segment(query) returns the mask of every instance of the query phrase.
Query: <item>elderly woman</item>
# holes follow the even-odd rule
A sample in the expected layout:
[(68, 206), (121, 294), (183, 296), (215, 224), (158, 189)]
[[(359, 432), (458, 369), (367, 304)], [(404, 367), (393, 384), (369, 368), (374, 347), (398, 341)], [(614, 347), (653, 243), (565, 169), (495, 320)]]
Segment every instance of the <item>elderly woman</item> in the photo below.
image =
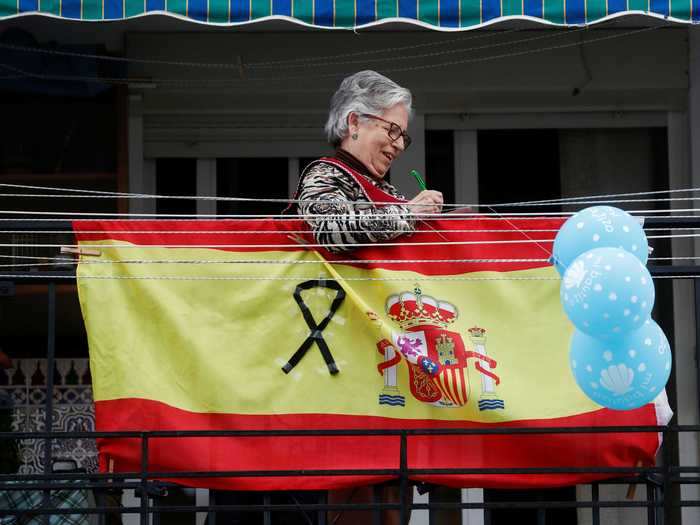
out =
[[(425, 189), (409, 202), (385, 179), (394, 160), (410, 146), (412, 140), (406, 131), (411, 113), (412, 97), (411, 92), (375, 71), (362, 71), (344, 79), (332, 98), (330, 112), (325, 128), (329, 142), (336, 148), (335, 156), (318, 159), (307, 166), (302, 175), (297, 192), (299, 214), (305, 216), (318, 243), (335, 252), (350, 250), (356, 245), (392, 240), (415, 229), (417, 219), (421, 214), (440, 213), (443, 202), (442, 193)], [(372, 492), (369, 486), (354, 489), (329, 491), (329, 503), (371, 502)], [(336, 525), (372, 522), (372, 514), (367, 512), (347, 511), (343, 513), (330, 513), (330, 521)], [(383, 489), (383, 502), (399, 502), (398, 487), (388, 486)], [(399, 512), (386, 511), (383, 517), (383, 524), (399, 524)]]
[(299, 214), (306, 216), (318, 243), (333, 251), (351, 250), (353, 245), (387, 241), (414, 230), (417, 214), (440, 213), (443, 202), (442, 193), (425, 189), (409, 202), (385, 179), (393, 161), (412, 144), (407, 128), (411, 112), (412, 96), (410, 92), (383, 75), (370, 70), (359, 72), (346, 78), (332, 97), (330, 112), (325, 128), (329, 142), (337, 149), (333, 158), (322, 158), (309, 164), (302, 174), (297, 193)]

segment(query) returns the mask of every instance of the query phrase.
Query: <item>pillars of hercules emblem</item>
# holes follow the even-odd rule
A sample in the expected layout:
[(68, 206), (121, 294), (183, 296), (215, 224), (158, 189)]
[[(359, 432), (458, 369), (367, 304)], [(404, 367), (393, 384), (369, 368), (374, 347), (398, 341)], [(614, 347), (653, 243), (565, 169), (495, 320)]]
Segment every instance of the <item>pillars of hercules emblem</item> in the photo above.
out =
[[(481, 380), (482, 390), (478, 405), (480, 411), (500, 409), (504, 409), (504, 401), (497, 398), (496, 388), (497, 382), (493, 375), (491, 365), (484, 361), (483, 364), (478, 362), (477, 368), (481, 373)], [(475, 352), (483, 356), (487, 356), (486, 347), (486, 330), (478, 327), (474, 327), (468, 330), (470, 339)]]
[(384, 382), (384, 386), (379, 396), (378, 401), (380, 405), (401, 406), (405, 406), (405, 398), (400, 392), (397, 383), (397, 374), (396, 365), (402, 360), (397, 350), (393, 344), (385, 339), (377, 343), (378, 352), (383, 355), (384, 361), (377, 366), (379, 373), (383, 374)]

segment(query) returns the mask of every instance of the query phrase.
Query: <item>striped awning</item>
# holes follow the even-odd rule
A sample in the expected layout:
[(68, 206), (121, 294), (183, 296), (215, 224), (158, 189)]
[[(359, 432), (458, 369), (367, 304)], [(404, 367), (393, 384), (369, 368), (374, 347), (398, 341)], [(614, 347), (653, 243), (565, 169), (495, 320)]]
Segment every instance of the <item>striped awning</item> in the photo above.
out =
[(201, 23), (221, 25), (233, 25), (249, 23), (273, 18), (286, 19), (310, 26), (333, 28), (364, 27), (384, 22), (410, 22), (441, 30), (455, 30), (472, 28), (508, 19), (526, 19), (562, 26), (589, 24), (625, 14), (640, 14), (673, 21), (691, 23), (700, 20), (700, 0), (0, 0), (0, 18), (37, 14), (87, 21), (118, 20), (153, 14), (165, 14)]

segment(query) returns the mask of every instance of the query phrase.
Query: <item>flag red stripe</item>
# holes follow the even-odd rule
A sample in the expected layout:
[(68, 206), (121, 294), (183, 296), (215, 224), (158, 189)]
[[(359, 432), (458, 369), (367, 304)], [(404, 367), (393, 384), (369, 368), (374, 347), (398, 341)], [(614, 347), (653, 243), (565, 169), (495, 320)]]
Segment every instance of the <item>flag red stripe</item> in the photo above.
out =
[(460, 386), (460, 391), (462, 403), (466, 404), (468, 400), (468, 394), (467, 387), (469, 379), (468, 377), (466, 368), (461, 371), (459, 376)]
[[(149, 470), (160, 472), (230, 470), (398, 469), (399, 464), (399, 436), (291, 437), (242, 437), (154, 438), (149, 440)], [(436, 436), (408, 436), (408, 467), (412, 469), (446, 468), (633, 467), (639, 459), (644, 465), (653, 465), (658, 443), (657, 433), (644, 433)], [(647, 405), (637, 410), (613, 413), (606, 409), (568, 417), (487, 425), (468, 422), (399, 419), (365, 416), (309, 414), (258, 415), (195, 413), (178, 409), (156, 401), (132, 398), (95, 402), (97, 431), (196, 430), (399, 429), (523, 427), (592, 427), (606, 425), (657, 425), (654, 405)], [(175, 479), (188, 486), (233, 489), (266, 490), (340, 488), (387, 480), (387, 476), (305, 476)], [(470, 475), (429, 475), (411, 476), (415, 480), (465, 487), (540, 487), (568, 485), (610, 477), (602, 474), (561, 474), (499, 475), (474, 474)], [(135, 438), (103, 438), (98, 440), (102, 471), (112, 458), (115, 472), (137, 472), (141, 470), (140, 441)]]
[[(380, 243), (370, 247), (358, 248), (345, 254), (332, 254), (323, 249), (318, 249), (328, 260), (355, 259), (353, 266), (365, 268), (381, 268), (393, 270), (408, 270), (427, 275), (455, 275), (478, 271), (514, 271), (548, 266), (547, 262), (449, 263), (366, 263), (362, 260), (443, 259), (452, 261), (456, 259), (548, 259), (556, 232), (523, 233), (519, 229), (539, 229), (556, 230), (562, 225), (562, 219), (539, 219), (515, 222), (482, 219), (431, 221), (429, 229), (423, 224), (416, 233), (396, 239), (408, 243), (477, 242), (469, 245), (416, 245), (384, 246)], [(78, 241), (84, 242), (112, 240), (147, 246), (167, 245), (190, 246), (211, 246), (218, 250), (241, 252), (281, 251), (296, 252), (305, 250), (304, 245), (281, 247), (296, 244), (287, 232), (305, 229), (303, 221), (265, 219), (261, 220), (177, 221), (168, 220), (146, 221), (74, 221), (73, 225)], [(492, 241), (525, 240), (530, 239), (548, 240), (546, 242), (505, 244)], [(300, 234), (309, 243), (316, 243), (309, 234)], [(500, 230), (463, 233), (454, 230)], [(207, 231), (230, 231), (230, 234), (204, 233)], [(242, 245), (234, 249), (222, 245)], [(444, 233), (438, 233), (432, 230), (450, 230)], [(111, 233), (84, 233), (93, 231)], [(156, 233), (137, 233), (146, 231)]]

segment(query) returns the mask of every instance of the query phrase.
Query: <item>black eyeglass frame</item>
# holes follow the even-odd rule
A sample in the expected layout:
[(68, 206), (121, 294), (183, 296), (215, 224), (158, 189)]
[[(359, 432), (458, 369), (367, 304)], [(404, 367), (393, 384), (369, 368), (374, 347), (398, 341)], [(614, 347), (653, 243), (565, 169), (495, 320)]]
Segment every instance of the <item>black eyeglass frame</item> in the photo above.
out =
[(410, 147), (412, 140), (410, 136), (397, 124), (395, 122), (389, 121), (378, 116), (370, 114), (363, 114), (358, 115), (362, 117), (380, 121), (390, 125), (388, 129), (385, 128), (389, 137), (393, 141), (391, 142), (396, 142), (399, 138), (403, 138), (404, 151)]

